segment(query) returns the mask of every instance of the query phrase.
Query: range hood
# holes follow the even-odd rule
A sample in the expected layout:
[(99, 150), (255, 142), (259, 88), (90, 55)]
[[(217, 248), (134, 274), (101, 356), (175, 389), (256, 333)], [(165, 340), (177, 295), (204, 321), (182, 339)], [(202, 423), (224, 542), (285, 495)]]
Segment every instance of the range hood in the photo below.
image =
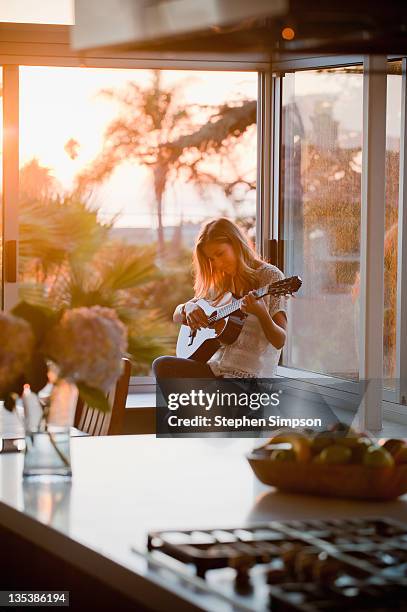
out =
[(102, 48), (125, 49), (143, 49), (163, 45), (169, 47), (173, 43), (183, 41), (191, 45), (200, 44), (213, 36), (216, 38), (222, 34), (251, 29), (259, 19), (282, 16), (288, 11), (288, 0), (75, 0), (75, 25), (72, 31), (72, 47), (76, 50)]
[(105, 49), (112, 51), (124, 50), (213, 52), (238, 51), (263, 51), (271, 53), (310, 52), (407, 54), (407, 0), (394, 0), (390, 2), (365, 0), (344, 0), (340, 2), (325, 0), (75, 0), (75, 24), (72, 28), (71, 43), (74, 50), (85, 51)]

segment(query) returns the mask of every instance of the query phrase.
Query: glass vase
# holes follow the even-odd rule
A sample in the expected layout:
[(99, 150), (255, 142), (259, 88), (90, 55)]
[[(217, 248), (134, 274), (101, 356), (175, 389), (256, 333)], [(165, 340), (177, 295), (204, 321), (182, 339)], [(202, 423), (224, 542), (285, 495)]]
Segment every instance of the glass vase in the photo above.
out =
[(53, 387), (50, 398), (40, 398), (29, 390), (24, 391), (23, 398), (25, 422), (25, 440), (26, 446), (25, 450), (23, 474), (24, 478), (38, 477), (42, 478), (57, 477), (71, 478), (72, 473), (70, 451), (70, 429), (73, 424), (78, 395), (77, 386), (66, 380), (58, 380)]

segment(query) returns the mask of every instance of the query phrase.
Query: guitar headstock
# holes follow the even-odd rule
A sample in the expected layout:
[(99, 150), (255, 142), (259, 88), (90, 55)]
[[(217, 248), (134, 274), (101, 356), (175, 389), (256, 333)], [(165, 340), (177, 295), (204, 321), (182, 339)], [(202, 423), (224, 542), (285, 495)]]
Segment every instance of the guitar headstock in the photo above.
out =
[(276, 296), (279, 295), (291, 295), (299, 290), (302, 284), (302, 279), (298, 276), (294, 276), (269, 284), (268, 294)]

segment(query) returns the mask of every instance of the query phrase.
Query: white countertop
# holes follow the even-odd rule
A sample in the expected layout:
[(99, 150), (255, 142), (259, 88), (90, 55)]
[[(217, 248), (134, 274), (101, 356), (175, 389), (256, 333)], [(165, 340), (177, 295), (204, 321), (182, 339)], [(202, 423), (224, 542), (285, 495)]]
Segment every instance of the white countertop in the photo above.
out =
[[(110, 582), (103, 564), (95, 563), (95, 555), (86, 559), (84, 552), (96, 553), (118, 564), (117, 569), (123, 568), (123, 592), (131, 592), (132, 586), (125, 568), (138, 576), (166, 585), (167, 578), (152, 574), (144, 559), (131, 551), (132, 544), (145, 552), (147, 532), (154, 529), (232, 527), (251, 522), (308, 518), (334, 518), (364, 516), (384, 516), (407, 520), (407, 496), (392, 502), (358, 502), (279, 493), (260, 484), (255, 478), (244, 456), (257, 441), (249, 438), (163, 439), (150, 435), (71, 438), (73, 479), (71, 483), (65, 481), (44, 483), (22, 479), (23, 455), (18, 453), (0, 455), (0, 524), (19, 532), (25, 537), (63, 556), (80, 567), (92, 564), (95, 574)], [(120, 584), (120, 576), (116, 575), (114, 585)]]

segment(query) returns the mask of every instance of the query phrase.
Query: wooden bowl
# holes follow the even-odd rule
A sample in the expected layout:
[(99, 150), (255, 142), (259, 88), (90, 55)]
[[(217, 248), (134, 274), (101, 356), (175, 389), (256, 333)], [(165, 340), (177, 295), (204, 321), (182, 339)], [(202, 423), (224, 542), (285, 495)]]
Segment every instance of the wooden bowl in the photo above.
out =
[(280, 461), (270, 460), (268, 454), (252, 453), (247, 456), (250, 465), (258, 479), (264, 484), (276, 487), (282, 491), (307, 494), (369, 500), (391, 500), (407, 493), (407, 464), (397, 465), (393, 467), (370, 467), (357, 464), (344, 464), (338, 465), (300, 462), (296, 461)]

